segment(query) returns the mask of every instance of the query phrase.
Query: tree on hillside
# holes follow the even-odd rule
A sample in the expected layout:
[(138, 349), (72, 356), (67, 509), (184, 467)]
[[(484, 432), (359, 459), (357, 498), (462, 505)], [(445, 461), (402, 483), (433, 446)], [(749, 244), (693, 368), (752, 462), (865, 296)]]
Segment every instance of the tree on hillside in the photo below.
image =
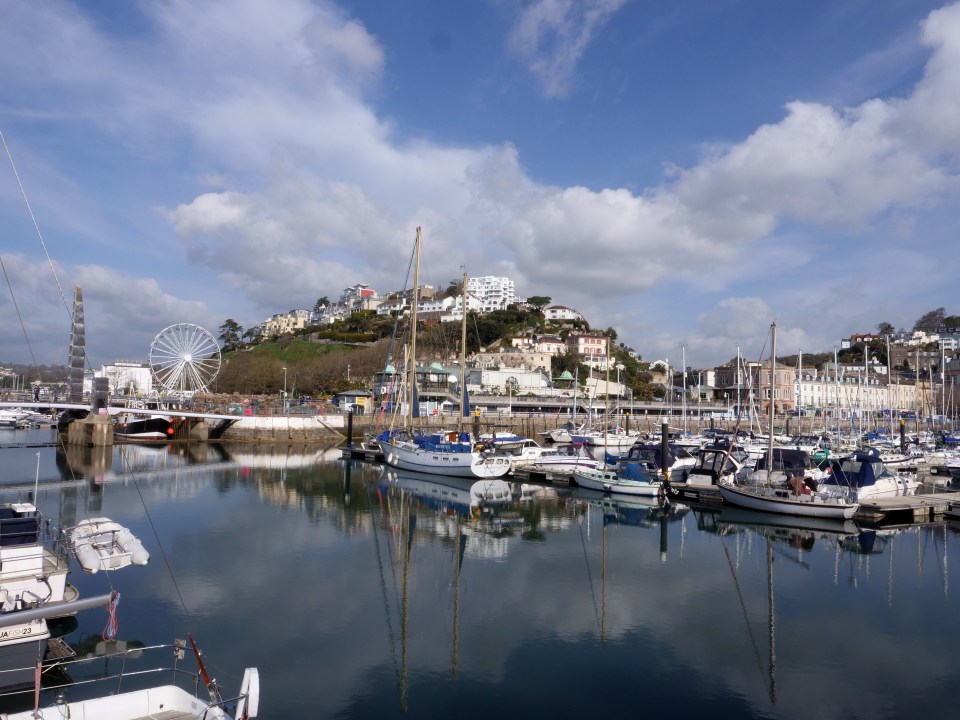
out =
[(944, 320), (946, 315), (945, 308), (941, 307), (937, 309), (927, 312), (917, 320), (914, 326), (914, 330), (918, 330), (930, 332), (935, 331), (944, 324)]
[(552, 301), (552, 297), (542, 296), (532, 296), (527, 298), (527, 303), (534, 308), (535, 312), (542, 313), (544, 308)]
[[(551, 372), (554, 378), (561, 376), (564, 371), (569, 371), (572, 375), (576, 375), (578, 367), (582, 366), (579, 356), (574, 352), (568, 349), (563, 354), (551, 356)], [(580, 377), (586, 377), (585, 371)]]
[(461, 277), (460, 279), (454, 279), (450, 281), (448, 286), (441, 296), (443, 297), (458, 297), (462, 295), (463, 291), (463, 281)]
[(327, 296), (322, 296), (316, 301), (313, 309), (315, 313), (320, 313), (321, 309), (327, 307), (331, 304)]
[(885, 322), (880, 322), (877, 329), (879, 335), (883, 336), (887, 336), (892, 334), (896, 331), (894, 327), (891, 323)]
[(219, 328), (220, 334), (219, 339), (223, 344), (223, 349), (234, 349), (239, 343), (244, 330), (234, 319), (227, 319)]

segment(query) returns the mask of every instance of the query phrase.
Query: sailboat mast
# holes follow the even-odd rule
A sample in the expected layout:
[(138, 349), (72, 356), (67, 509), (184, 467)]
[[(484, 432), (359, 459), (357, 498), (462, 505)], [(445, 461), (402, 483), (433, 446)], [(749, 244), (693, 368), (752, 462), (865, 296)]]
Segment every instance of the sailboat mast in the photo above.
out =
[(605, 402), (604, 425), (604, 451), (607, 452), (609, 424), (609, 378), (610, 356), (610, 341), (608, 336), (606, 340), (605, 363)]
[(467, 273), (464, 271), (462, 283), (462, 316), (460, 357), (459, 362), (460, 362), (461, 418), (466, 418), (468, 410), (467, 404), (466, 377), (466, 372), (465, 368), (466, 360), (467, 311)]
[(838, 353), (836, 345), (834, 348), (834, 374), (835, 396), (836, 431), (838, 436), (841, 434), (840, 422), (840, 385), (839, 374)]
[(796, 404), (795, 408), (799, 426), (798, 430), (798, 434), (802, 434), (803, 426), (801, 410), (803, 399), (802, 349), (798, 351), (799, 355), (798, 361), (797, 382)]
[(686, 406), (687, 384), (687, 367), (685, 353), (685, 345), (681, 345), (682, 357), (682, 388), (683, 392), (682, 399), (682, 407), (683, 423), (682, 427), (684, 436), (687, 434), (687, 415)]
[(408, 359), (408, 380), (409, 386), (408, 399), (409, 403), (408, 412), (408, 426), (412, 426), (415, 414), (414, 405), (418, 401), (416, 390), (416, 346), (419, 297), (419, 265), (421, 234), (421, 228), (419, 225), (416, 229), (414, 270), (411, 316), (411, 332), (410, 353)]
[(945, 349), (941, 341), (941, 397), (942, 395), (940, 416), (941, 418), (941, 431), (945, 433), (946, 407), (946, 394), (945, 389), (946, 385), (945, 380)]
[(770, 393), (767, 454), (767, 483), (770, 483), (771, 474), (773, 466), (773, 446), (774, 424), (775, 402), (775, 375), (776, 353), (776, 326), (775, 322), (771, 324), (771, 350), (770, 373)]
[(740, 346), (737, 344), (737, 425), (739, 428), (740, 419), (740, 415), (743, 411), (743, 394), (742, 381), (743, 377), (741, 374), (743, 371), (743, 367), (740, 361)]
[(886, 336), (887, 382), (887, 386), (885, 395), (886, 399), (886, 407), (889, 413), (890, 421), (890, 433), (892, 438), (895, 432), (894, 417), (894, 409), (893, 400), (890, 395), (892, 384), (892, 376), (890, 354), (890, 339), (889, 334)]

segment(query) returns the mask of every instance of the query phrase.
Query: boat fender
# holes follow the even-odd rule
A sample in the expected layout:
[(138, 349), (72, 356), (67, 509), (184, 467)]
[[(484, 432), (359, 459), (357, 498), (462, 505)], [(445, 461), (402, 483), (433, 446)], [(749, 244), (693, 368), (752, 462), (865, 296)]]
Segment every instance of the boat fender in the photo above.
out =
[(258, 713), (259, 697), (260, 690), (258, 668), (247, 668), (245, 669), (240, 689), (240, 698), (237, 705), (236, 716), (237, 720), (245, 720), (256, 717)]

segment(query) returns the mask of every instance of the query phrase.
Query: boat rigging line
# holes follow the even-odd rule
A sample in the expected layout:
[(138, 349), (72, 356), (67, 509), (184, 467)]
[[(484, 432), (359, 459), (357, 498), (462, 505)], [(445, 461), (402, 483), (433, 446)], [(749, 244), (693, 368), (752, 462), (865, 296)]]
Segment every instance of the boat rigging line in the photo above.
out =
[[(62, 286), (46, 245), (31, 205), (2, 131), (0, 131), (0, 141), (3, 145), (7, 157), (36, 233), (55, 281), (68, 318), (72, 318), (72, 314), (67, 302)], [(17, 303), (6, 267), (0, 255), (0, 265), (9, 288), (13, 302), (33, 363), (35, 372), (40, 376), (39, 366), (27, 334), (18, 303)], [(87, 365), (88, 369), (92, 369), (89, 362), (84, 348), (84, 359)]]

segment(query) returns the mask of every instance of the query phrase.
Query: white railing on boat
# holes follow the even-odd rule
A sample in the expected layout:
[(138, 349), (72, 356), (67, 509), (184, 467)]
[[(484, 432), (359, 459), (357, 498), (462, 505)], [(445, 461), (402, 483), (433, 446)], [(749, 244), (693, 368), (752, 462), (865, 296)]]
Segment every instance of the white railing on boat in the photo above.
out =
[[(85, 655), (44, 662), (40, 698), (41, 708), (154, 687), (159, 684), (174, 685), (225, 711), (235, 706), (243, 696), (223, 697), (212, 703), (193, 652), (188, 649), (186, 641), (178, 639), (171, 643), (150, 646), (131, 646), (126, 642), (98, 642)], [(0, 704), (4, 705), (16, 696), (33, 698), (35, 690), (31, 687), (0, 693)], [(163, 651), (170, 653), (165, 664), (156, 665)], [(193, 670), (181, 666), (181, 662), (194, 665)], [(110, 668), (118, 663), (120, 668)]]

